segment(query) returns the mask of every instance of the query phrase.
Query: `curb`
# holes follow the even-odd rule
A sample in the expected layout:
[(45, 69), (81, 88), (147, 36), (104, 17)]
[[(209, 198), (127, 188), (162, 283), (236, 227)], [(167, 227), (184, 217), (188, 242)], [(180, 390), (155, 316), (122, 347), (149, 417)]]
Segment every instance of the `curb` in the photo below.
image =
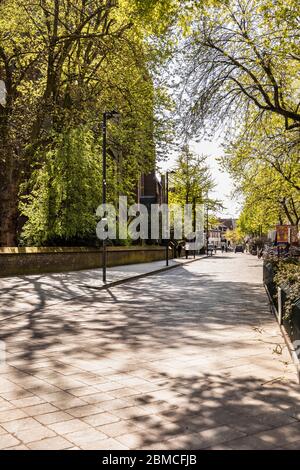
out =
[(280, 329), (280, 331), (282, 335), (286, 346), (289, 352), (291, 358), (295, 367), (299, 385), (300, 383), (300, 361), (296, 353), (291, 341), (285, 328), (283, 324), (278, 323), (278, 318), (274, 304), (266, 285), (264, 283), (264, 285), (269, 301), (271, 313), (273, 314)]
[(134, 281), (144, 278), (157, 275), (158, 274), (169, 271), (170, 270), (185, 266), (201, 260), (204, 259), (209, 258), (206, 256), (202, 256), (204, 257), (193, 259), (191, 260), (181, 264), (169, 266), (166, 266), (162, 268), (156, 270), (126, 278), (111, 282), (104, 285), (98, 287), (96, 286), (84, 285), (84, 287), (94, 290), (107, 290), (113, 287), (124, 284), (133, 282)]

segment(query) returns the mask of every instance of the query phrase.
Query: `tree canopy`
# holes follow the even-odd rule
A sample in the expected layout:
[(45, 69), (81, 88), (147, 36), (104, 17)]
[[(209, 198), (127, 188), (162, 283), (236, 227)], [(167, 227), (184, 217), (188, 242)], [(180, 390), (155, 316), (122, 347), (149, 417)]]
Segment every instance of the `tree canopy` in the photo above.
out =
[[(0, 245), (62, 243), (72, 243), (93, 238), (96, 208), (101, 201), (101, 154), (102, 150), (101, 119), (105, 111), (117, 110), (121, 116), (118, 123), (110, 122), (108, 128), (108, 199), (113, 202), (124, 193), (134, 200), (139, 176), (154, 169), (156, 161), (168, 155), (177, 135), (184, 136), (184, 142), (199, 135), (214, 135), (219, 129), (226, 137), (226, 152), (221, 164), (235, 180), (237, 196), (245, 203), (241, 220), (244, 230), (254, 231), (263, 225), (265, 232), (277, 222), (299, 224), (300, 152), (300, 48), (299, 43), (300, 3), (296, 0), (75, 0), (0, 0)], [(191, 154), (186, 147), (177, 162), (178, 189), (175, 196), (183, 201), (197, 197), (211, 185), (206, 160)], [(184, 177), (188, 171), (191, 184), (188, 189)]]
[[(168, 122), (161, 118), (164, 109), (172, 105), (162, 86), (154, 84), (154, 72), (167, 58), (170, 51), (168, 44), (168, 32), (174, 21), (179, 6), (176, 0), (159, 1), (99, 0), (44, 0), (37, 2), (26, 0), (1, 0), (0, 5), (0, 78), (6, 87), (6, 104), (0, 106), (0, 158), (2, 168), (0, 182), (0, 244), (11, 245), (21, 238), (25, 243), (44, 243), (61, 238), (66, 240), (86, 235), (91, 229), (94, 213), (101, 200), (101, 118), (104, 111), (115, 109), (122, 115), (118, 125), (110, 124), (108, 131), (111, 184), (108, 189), (111, 200), (121, 192), (133, 196), (140, 173), (152, 170), (155, 164), (155, 150), (158, 145), (166, 148), (170, 139)], [(82, 215), (82, 221), (78, 216), (78, 210)], [(21, 206), (17, 202), (21, 196)]]
[(179, 204), (189, 204), (198, 203), (200, 204), (207, 200), (207, 194), (213, 189), (214, 184), (207, 161), (207, 157), (198, 155), (190, 149), (188, 145), (184, 145), (181, 152), (178, 157), (174, 169), (170, 174), (170, 199), (172, 203)]
[(240, 222), (245, 233), (256, 232), (261, 225), (266, 232), (277, 223), (288, 223), (296, 226), (299, 222), (300, 197), (299, 193), (300, 181), (300, 84), (299, 80), (300, 64), (299, 32), (300, 20), (300, 3), (295, 0), (229, 0), (225, 2), (215, 1), (194, 2), (193, 14), (189, 22), (189, 30), (181, 47), (181, 57), (186, 62), (181, 74), (180, 109), (184, 116), (182, 129), (189, 134), (213, 134), (220, 129), (225, 136), (225, 156), (222, 160), (222, 164), (235, 180), (237, 198), (244, 202), (244, 209)]

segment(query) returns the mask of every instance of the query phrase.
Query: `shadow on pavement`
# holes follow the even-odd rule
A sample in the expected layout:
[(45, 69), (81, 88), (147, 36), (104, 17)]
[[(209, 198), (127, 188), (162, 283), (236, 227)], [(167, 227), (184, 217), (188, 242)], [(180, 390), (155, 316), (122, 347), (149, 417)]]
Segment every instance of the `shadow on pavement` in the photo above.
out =
[[(278, 346), (278, 338), (275, 334), (262, 335), (274, 326), (274, 320), (269, 312), (267, 298), (260, 284), (221, 280), (212, 275), (205, 275), (183, 268), (142, 280), (136, 285), (129, 284), (83, 297), (40, 310), (44, 303), (43, 295), (36, 310), (1, 324), (1, 339), (7, 343), (8, 365), (14, 368), (14, 375), (21, 398), (29, 377), (43, 378), (43, 383), (36, 383), (34, 393), (38, 395), (50, 386), (69, 392), (72, 368), (108, 381), (110, 374), (121, 374), (143, 380), (150, 388), (136, 397), (134, 393), (125, 398), (126, 406), (137, 406), (139, 413), (130, 417), (132, 423), (139, 428), (137, 448), (145, 447), (187, 449), (209, 448), (225, 443), (228, 448), (290, 448), (300, 442), (300, 422), (299, 393), (296, 387), (287, 383), (280, 375), (274, 379), (274, 365), (285, 360), (279, 356), (272, 357), (272, 350)], [(40, 289), (36, 280), (36, 290)]]

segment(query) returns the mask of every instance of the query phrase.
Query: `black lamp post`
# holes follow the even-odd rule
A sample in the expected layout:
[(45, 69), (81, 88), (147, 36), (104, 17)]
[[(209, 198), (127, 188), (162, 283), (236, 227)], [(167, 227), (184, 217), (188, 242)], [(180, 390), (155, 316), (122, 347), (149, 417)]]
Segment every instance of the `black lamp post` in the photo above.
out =
[[(202, 201), (202, 196), (194, 196), (193, 199), (193, 230), (196, 235), (195, 242), (196, 243), (197, 236), (196, 232), (197, 226), (196, 222), (197, 214), (197, 201), (200, 197)], [(196, 259), (196, 247), (194, 247), (194, 259)]]
[[(103, 137), (103, 161), (102, 184), (102, 200), (103, 206), (107, 201), (107, 124), (108, 120), (120, 115), (117, 111), (111, 111), (109, 112), (104, 112), (103, 115), (102, 129)], [(107, 279), (107, 258), (106, 241), (103, 237), (102, 250), (102, 255), (103, 277), (103, 283), (106, 283)]]
[[(167, 170), (166, 175), (166, 195), (167, 213), (167, 221), (168, 227), (166, 228), (169, 228), (169, 173)], [(170, 241), (168, 238), (166, 248), (166, 266), (169, 266), (169, 245)]]
[[(170, 174), (174, 174), (176, 172), (173, 170), (171, 171), (167, 171), (166, 174), (166, 202), (168, 210), (167, 211), (167, 219), (168, 229), (169, 227), (169, 176)], [(170, 239), (167, 240), (166, 255), (166, 266), (169, 266), (169, 249)]]
[(207, 237), (206, 244), (206, 250), (208, 256), (209, 239), (209, 206), (207, 202), (207, 212), (206, 229), (206, 239)]

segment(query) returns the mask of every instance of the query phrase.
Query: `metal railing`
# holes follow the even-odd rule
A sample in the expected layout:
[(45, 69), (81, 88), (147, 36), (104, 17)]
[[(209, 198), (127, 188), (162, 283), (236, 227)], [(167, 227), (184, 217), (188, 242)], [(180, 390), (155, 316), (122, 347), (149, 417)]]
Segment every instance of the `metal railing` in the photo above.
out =
[(265, 262), (263, 271), (264, 275), (264, 283), (277, 318), (279, 324), (283, 324), (292, 342), (293, 343), (300, 340), (300, 291), (299, 294), (299, 299), (293, 303), (291, 311), (288, 311), (287, 307), (288, 303), (288, 297), (289, 285), (278, 287), (275, 282), (274, 279), (276, 273), (273, 264), (269, 262)]

